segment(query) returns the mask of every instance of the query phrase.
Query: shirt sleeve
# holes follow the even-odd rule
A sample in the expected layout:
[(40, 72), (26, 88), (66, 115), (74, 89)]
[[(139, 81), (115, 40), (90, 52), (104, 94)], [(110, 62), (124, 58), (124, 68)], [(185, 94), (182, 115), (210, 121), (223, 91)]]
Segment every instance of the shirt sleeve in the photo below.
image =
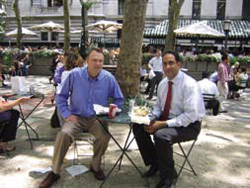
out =
[(60, 84), (61, 83), (61, 79), (62, 73), (64, 69), (63, 67), (59, 67), (57, 68), (56, 68), (54, 77), (54, 81), (56, 84)]
[(199, 84), (193, 84), (193, 85), (186, 88), (183, 97), (183, 113), (182, 113), (178, 116), (172, 119), (168, 120), (167, 121), (167, 125), (170, 127), (187, 127), (189, 124), (194, 122), (198, 120), (205, 115), (205, 111), (204, 104), (198, 85)]
[(117, 105), (119, 109), (120, 107), (120, 110), (123, 106), (124, 101), (124, 97), (118, 84), (115, 78), (112, 75), (111, 79), (110, 90), (109, 88), (110, 93), (109, 95), (112, 99), (113, 97), (113, 103)]
[(73, 79), (71, 75), (67, 76), (64, 81), (57, 87), (56, 98), (56, 105), (58, 109), (62, 115), (64, 119), (65, 119), (71, 115), (72, 115), (69, 109), (68, 104), (68, 100), (71, 89), (70, 87), (71, 87), (70, 83), (73, 83)]

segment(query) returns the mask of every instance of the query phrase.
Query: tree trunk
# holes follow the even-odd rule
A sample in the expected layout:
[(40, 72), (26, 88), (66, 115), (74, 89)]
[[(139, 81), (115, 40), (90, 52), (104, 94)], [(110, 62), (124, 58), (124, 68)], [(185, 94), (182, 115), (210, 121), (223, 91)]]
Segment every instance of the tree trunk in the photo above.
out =
[(63, 4), (64, 20), (64, 31), (65, 29), (64, 36), (64, 51), (67, 51), (69, 49), (70, 45), (70, 17), (69, 13), (68, 0), (63, 0)]
[(140, 78), (139, 69), (141, 62), (141, 52), (143, 36), (143, 32), (146, 12), (148, 0), (126, 0), (124, 6), (124, 19), (122, 32), (121, 43), (120, 48), (121, 48), (119, 56), (117, 69), (116, 76), (119, 84), (124, 95), (125, 96), (130, 96), (135, 97), (139, 92), (139, 88)]
[(19, 48), (21, 48), (22, 34), (22, 20), (20, 15), (19, 4), (19, 0), (15, 0), (13, 6), (16, 17), (17, 27), (17, 33), (16, 42), (17, 48), (21, 49)]
[(176, 1), (178, 0), (170, 0), (171, 2), (169, 8), (169, 12), (168, 17), (169, 21), (168, 26), (168, 32), (166, 38), (165, 47), (164, 51), (169, 50), (175, 50), (176, 38), (176, 34), (175, 36), (174, 30), (177, 29), (178, 24), (179, 20), (180, 11), (183, 4), (185, 0), (179, 0), (179, 2)]

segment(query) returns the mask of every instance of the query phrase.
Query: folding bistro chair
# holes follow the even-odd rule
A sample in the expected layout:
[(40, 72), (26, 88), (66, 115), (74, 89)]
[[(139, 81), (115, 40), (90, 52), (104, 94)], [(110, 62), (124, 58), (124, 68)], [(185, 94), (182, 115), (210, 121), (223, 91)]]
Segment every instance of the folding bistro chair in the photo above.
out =
[(206, 110), (206, 112), (208, 115), (212, 115), (213, 113), (212, 112), (213, 108), (211, 107), (210, 102), (214, 100), (215, 99), (215, 95), (214, 94), (210, 94), (204, 93), (202, 94)]
[[(179, 142), (177, 143), (180, 149), (180, 152), (178, 152), (174, 151), (175, 154), (183, 158), (184, 159), (181, 164), (176, 163), (175, 165), (179, 167), (180, 168), (177, 174), (177, 176), (174, 182), (174, 186), (175, 185), (182, 172), (183, 169), (188, 171), (192, 173), (196, 176), (197, 174), (189, 160), (190, 159), (188, 159), (191, 152), (197, 140), (197, 138), (194, 140), (189, 141), (187, 142), (192, 142), (191, 146), (187, 149), (184, 149), (182, 145), (182, 144), (186, 142), (181, 142), (181, 143)], [(186, 169), (186, 165), (187, 163), (188, 167)]]
[[(87, 131), (83, 131), (80, 135), (76, 137), (73, 143), (73, 147), (74, 155), (73, 165), (75, 165), (79, 164), (79, 158), (83, 156), (91, 156), (87, 154), (83, 154), (79, 153), (78, 146), (87, 145), (85, 144), (93, 146), (94, 140), (93, 136)], [(105, 155), (103, 155), (103, 165), (104, 165), (103, 169), (105, 169)]]

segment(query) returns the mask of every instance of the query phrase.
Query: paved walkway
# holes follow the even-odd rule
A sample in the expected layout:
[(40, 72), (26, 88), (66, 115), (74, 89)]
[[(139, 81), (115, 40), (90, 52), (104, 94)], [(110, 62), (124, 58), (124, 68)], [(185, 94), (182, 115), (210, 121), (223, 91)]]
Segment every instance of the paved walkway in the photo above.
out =
[[(216, 116), (207, 116), (203, 121), (203, 127), (196, 145), (190, 157), (191, 162), (199, 175), (194, 177), (191, 173), (184, 171), (181, 176), (177, 184), (177, 188), (185, 188), (189, 187), (196, 188), (227, 188), (240, 187), (245, 188), (250, 187), (250, 142), (249, 138), (250, 122), (250, 90), (247, 89), (244, 96), (244, 100), (228, 100), (227, 103), (229, 113)], [(53, 151), (53, 145), (56, 134), (59, 129), (52, 129), (49, 124), (49, 121), (54, 109), (54, 105), (50, 101), (50, 97), (53, 92), (53, 85), (49, 84), (48, 77), (34, 76), (29, 76), (27, 79), (27, 87), (34, 83), (36, 91), (43, 92), (46, 97), (43, 103), (32, 115), (28, 121), (39, 134), (41, 140), (33, 142), (35, 149), (31, 150), (24, 127), (22, 125), (18, 130), (17, 139), (11, 143), (18, 148), (8, 156), (0, 154), (0, 188), (11, 188), (15, 187), (22, 188), (30, 188), (37, 187), (38, 183), (43, 179), (45, 175), (34, 171), (37, 169), (50, 167)], [(120, 170), (116, 169), (104, 186), (108, 188), (148, 187), (145, 182), (134, 169), (127, 159), (125, 159)], [(62, 170), (61, 179), (52, 187), (57, 188), (76, 188), (81, 187), (88, 188), (99, 187), (100, 182), (96, 181), (92, 174), (88, 172), (75, 177), (70, 176), (66, 170)], [(107, 173), (114, 163), (120, 153), (116, 145), (111, 141), (105, 156), (105, 172)], [(110, 130), (119, 141), (122, 144), (125, 140), (128, 129), (127, 125), (110, 124)], [(90, 145), (85, 143), (80, 143), (83, 145), (79, 148), (79, 152), (89, 155), (80, 158), (80, 162), (88, 167), (91, 162), (91, 158), (92, 150)], [(135, 142), (128, 153), (143, 172), (147, 169), (144, 165), (141, 159)], [(74, 156), (72, 147), (66, 157), (63, 169), (68, 166), (72, 165)], [(159, 180), (157, 176), (149, 179), (149, 187), (155, 187)], [(10, 92), (10, 88), (0, 88), (0, 95)], [(176, 156), (176, 163), (180, 160)], [(29, 105), (24, 106), (27, 110)]]

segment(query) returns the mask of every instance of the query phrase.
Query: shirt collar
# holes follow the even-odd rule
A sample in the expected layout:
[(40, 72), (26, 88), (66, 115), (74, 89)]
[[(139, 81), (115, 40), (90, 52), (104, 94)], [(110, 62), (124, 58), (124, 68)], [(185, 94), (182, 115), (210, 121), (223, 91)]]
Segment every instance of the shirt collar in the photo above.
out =
[(88, 74), (87, 66), (85, 69), (84, 75), (85, 73), (85, 77), (89, 80), (93, 80), (97, 81), (103, 77), (103, 70), (100, 71), (99, 75), (95, 78), (94, 79), (90, 77), (89, 72)]
[(180, 81), (183, 76), (183, 72), (179, 70), (176, 76), (171, 80), (168, 81), (170, 81), (174, 84), (175, 83), (181, 82)]

